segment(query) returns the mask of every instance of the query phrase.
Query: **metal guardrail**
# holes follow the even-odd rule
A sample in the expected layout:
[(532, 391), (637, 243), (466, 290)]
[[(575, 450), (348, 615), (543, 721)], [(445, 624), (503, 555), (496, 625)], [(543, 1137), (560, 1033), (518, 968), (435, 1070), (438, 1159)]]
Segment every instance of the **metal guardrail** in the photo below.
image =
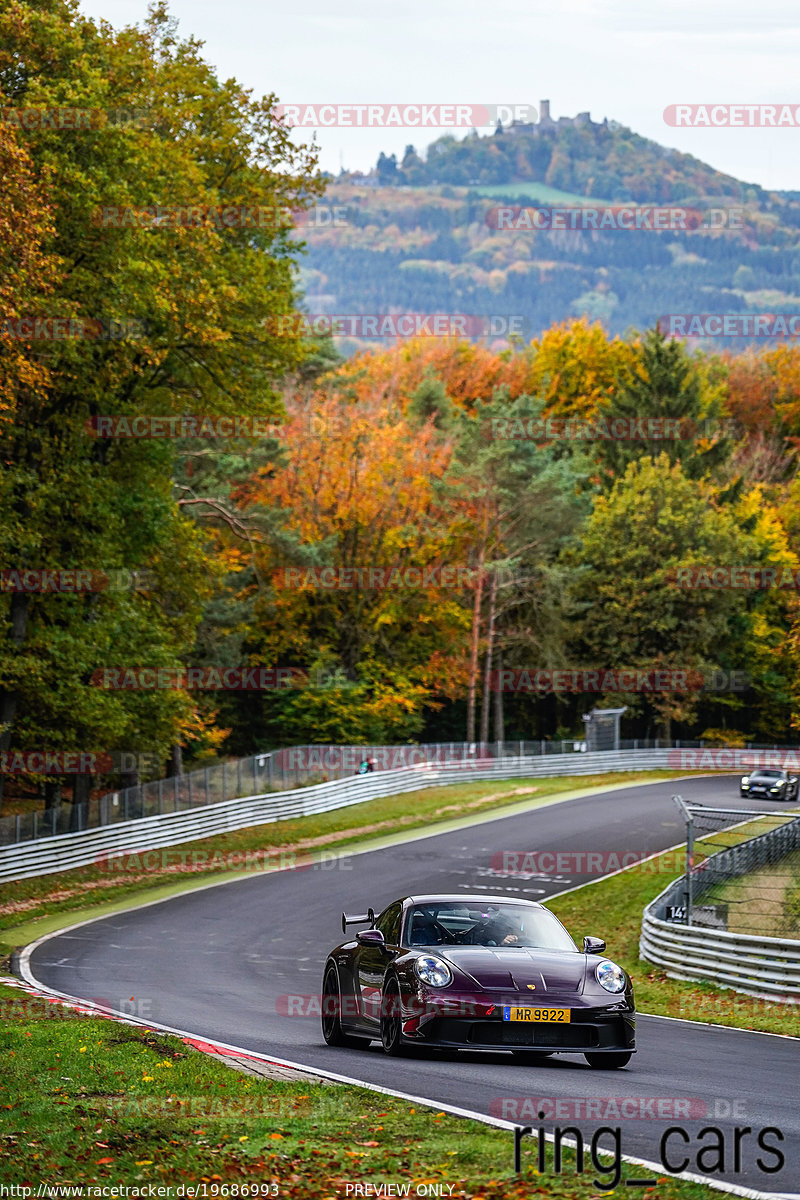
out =
[[(61, 804), (43, 811), (0, 817), (0, 847), (166, 813), (189, 810), (268, 791), (282, 791), (351, 776), (366, 757), (374, 760), (376, 772), (431, 763), (473, 762), (477, 759), (521, 758), (567, 754), (587, 749), (587, 742), (567, 739), (555, 741), (537, 740), (476, 743), (437, 743), (394, 745), (307, 745), (269, 750), (241, 759), (221, 762), (181, 775), (149, 781), (101, 795), (80, 803)], [(657, 749), (704, 750), (710, 747), (701, 741), (655, 739), (621, 740), (616, 750), (595, 748), (593, 752)], [(736, 766), (735, 757), (747, 751), (781, 751), (780, 747), (748, 743), (741, 751), (729, 750), (731, 768)], [(797, 757), (798, 749), (785, 748)]]
[[(43, 811), (0, 817), (0, 847), (24, 841), (70, 833), (141, 818), (197, 808), (268, 791), (288, 791), (304, 786), (352, 776), (362, 760), (373, 759), (377, 771), (433, 763), (562, 754), (585, 748), (585, 744), (571, 740), (508, 741), (504, 743), (436, 743), (393, 746), (375, 745), (307, 745), (269, 750), (245, 758), (215, 764), (177, 776), (140, 783), (75, 804), (63, 804)], [(669, 743), (640, 740), (620, 743), (620, 749), (660, 749)], [(701, 743), (683, 742), (684, 747), (695, 747)]]
[[(665, 919), (668, 905), (683, 905), (686, 893), (685, 877), (681, 876), (660, 893), (644, 910), (640, 938), (640, 958), (664, 969), (669, 976), (685, 980), (706, 981), (753, 995), (800, 1004), (800, 940), (743, 934), (695, 925), (683, 925)], [(720, 858), (729, 876), (745, 874), (764, 864), (777, 861), (800, 845), (800, 823), (798, 819), (711, 856), (692, 874), (695, 899), (716, 883), (715, 861)]]
[(697, 927), (682, 926), (654, 918), (646, 909), (643, 919), (640, 943), (640, 958), (665, 969), (669, 976), (683, 980), (706, 981), (753, 995), (787, 1002), (800, 1003), (800, 942), (778, 938), (762, 938)]
[(622, 770), (646, 770), (667, 768), (669, 749), (656, 750), (611, 751), (475, 760), (465, 763), (431, 764), (354, 776), (284, 792), (263, 793), (187, 811), (166, 813), (0, 848), (0, 882), (25, 878), (97, 863), (117, 854), (132, 854), (180, 844), (247, 827), (319, 813), (373, 799), (459, 782), (606, 773)]

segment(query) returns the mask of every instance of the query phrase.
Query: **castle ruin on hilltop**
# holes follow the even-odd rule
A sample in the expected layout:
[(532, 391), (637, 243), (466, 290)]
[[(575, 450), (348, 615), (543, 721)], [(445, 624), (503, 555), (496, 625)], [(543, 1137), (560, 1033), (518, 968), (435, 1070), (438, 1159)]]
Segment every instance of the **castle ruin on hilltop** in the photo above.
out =
[(550, 116), (550, 100), (541, 100), (539, 106), (539, 117), (538, 122), (513, 122), (502, 131), (509, 134), (530, 133), (534, 135), (570, 127), (591, 127), (598, 128), (607, 127), (609, 121), (605, 117), (602, 122), (593, 122), (589, 111), (579, 113), (574, 117), (559, 117), (556, 121)]

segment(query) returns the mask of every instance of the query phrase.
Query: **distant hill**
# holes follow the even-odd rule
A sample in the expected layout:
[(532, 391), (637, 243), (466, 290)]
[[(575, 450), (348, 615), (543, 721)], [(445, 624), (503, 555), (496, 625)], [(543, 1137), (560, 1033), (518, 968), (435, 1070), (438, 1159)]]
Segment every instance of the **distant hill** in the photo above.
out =
[[(588, 114), (551, 121), (546, 108), (540, 125), (513, 126), (486, 136), (441, 137), (422, 156), (410, 145), (400, 163), (383, 155), (370, 175), (343, 174), (329, 184), (324, 204), (337, 206), (337, 223), (300, 231), (310, 248), (302, 276), (309, 313), (435, 312), (521, 315), (527, 340), (559, 320), (582, 315), (601, 320), (611, 334), (646, 328), (668, 313), (800, 312), (800, 194), (773, 192), (725, 175), (691, 156), (663, 147), (613, 122), (593, 123)], [(726, 209), (736, 228), (571, 230), (536, 228), (533, 220), (511, 222), (514, 228), (497, 228), (497, 204), (522, 206), (522, 217), (538, 208), (618, 205), (625, 203), (692, 208), (713, 222), (708, 211)], [(743, 343), (720, 342), (737, 350)]]
[(375, 173), (382, 185), (436, 186), (442, 184), (471, 187), (534, 181), (578, 196), (644, 203), (693, 203), (699, 200), (723, 199), (753, 202), (765, 202), (768, 193), (756, 185), (743, 184), (690, 156), (644, 138), (616, 122), (592, 122), (589, 112), (555, 121), (549, 115), (549, 102), (543, 101), (540, 121), (535, 124), (514, 124), (504, 130), (500, 124), (493, 135), (479, 136), (476, 132), (460, 140), (449, 134), (431, 143), (423, 160), (410, 145), (399, 165), (394, 156), (380, 155)]

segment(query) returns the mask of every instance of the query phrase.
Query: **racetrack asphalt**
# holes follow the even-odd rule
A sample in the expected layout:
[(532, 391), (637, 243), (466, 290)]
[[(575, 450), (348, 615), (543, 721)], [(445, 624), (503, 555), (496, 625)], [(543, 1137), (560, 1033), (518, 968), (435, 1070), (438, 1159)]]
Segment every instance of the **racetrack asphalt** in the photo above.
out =
[[(585, 1119), (583, 1106), (566, 1107), (555, 1125), (578, 1127), (588, 1142), (598, 1124), (621, 1128), (621, 1152), (672, 1167), (689, 1158), (684, 1170), (777, 1194), (800, 1193), (800, 1040), (639, 1015), (636, 1053), (626, 1070), (593, 1071), (580, 1055), (559, 1055), (534, 1066), (520, 1065), (503, 1053), (413, 1051), (407, 1058), (388, 1060), (376, 1042), (367, 1050), (330, 1048), (322, 1040), (318, 1016), (289, 1015), (289, 996), (317, 997), (326, 953), (341, 941), (340, 912), (377, 911), (399, 895), (429, 892), (490, 893), (541, 900), (598, 877), (566, 873), (524, 878), (496, 874), (491, 858), (505, 851), (571, 851), (652, 854), (684, 841), (684, 826), (671, 796), (678, 791), (688, 802), (772, 811), (770, 803), (740, 799), (734, 776), (711, 776), (659, 782), (571, 800), (382, 849), (341, 856), (332, 866), (266, 873), (107, 917), (50, 937), (33, 951), (29, 964), (38, 982), (68, 995), (102, 1000), (121, 1012), (137, 1011), (149, 1020), (240, 1047), (477, 1112), (531, 1124), (531, 1108), (516, 1110), (510, 1098), (600, 1102), (594, 1113), (614, 1111), (613, 1102), (636, 1097), (646, 1114), (653, 1098), (676, 1102), (676, 1117)], [(757, 1134), (767, 1126), (776, 1127), (785, 1139), (764, 1135), (786, 1158), (780, 1172), (767, 1173), (777, 1158), (757, 1145)], [(598, 911), (590, 929), (570, 930), (578, 943), (585, 933), (606, 938), (613, 959), (614, 933)], [(698, 1135), (707, 1125), (721, 1129), (725, 1169), (715, 1171), (717, 1134)], [(669, 1125), (682, 1126), (689, 1141), (673, 1134), (664, 1163), (659, 1143)], [(741, 1137), (741, 1163), (734, 1163), (734, 1126), (752, 1130)]]

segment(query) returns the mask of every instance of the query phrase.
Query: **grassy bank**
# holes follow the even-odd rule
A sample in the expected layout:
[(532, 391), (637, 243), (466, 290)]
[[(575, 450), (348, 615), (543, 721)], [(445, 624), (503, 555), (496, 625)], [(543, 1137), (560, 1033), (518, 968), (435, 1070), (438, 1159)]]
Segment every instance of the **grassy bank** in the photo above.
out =
[(737, 933), (800, 939), (800, 850), (796, 850), (775, 864), (720, 883), (703, 894), (703, 904), (724, 905), (727, 911), (727, 929)]
[[(536, 1141), (524, 1139), (521, 1175), (513, 1174), (513, 1137), (511, 1133), (355, 1087), (258, 1079), (240, 1074), (174, 1039), (109, 1021), (73, 1016), (33, 1016), (43, 1003), (0, 985), (0, 1176), (5, 1184), (99, 1186), (168, 1187), (174, 1200), (179, 1186), (206, 1183), (206, 1196), (225, 1195), (223, 1188), (238, 1187), (239, 1193), (304, 1198), (346, 1197), (348, 1183), (410, 1185), (412, 1197), (417, 1186), (444, 1185), (444, 1196), (516, 1200), (541, 1192), (556, 1200), (598, 1196), (594, 1179), (607, 1186), (612, 1177), (610, 1161), (597, 1172), (588, 1154), (583, 1173), (577, 1173), (574, 1155), (567, 1151), (561, 1175), (552, 1174), (552, 1149), (542, 1175), (535, 1174)], [(643, 1194), (661, 1200), (711, 1200), (720, 1193), (660, 1175), (656, 1186)], [(641, 1177), (648, 1172), (622, 1164), (622, 1180)]]

